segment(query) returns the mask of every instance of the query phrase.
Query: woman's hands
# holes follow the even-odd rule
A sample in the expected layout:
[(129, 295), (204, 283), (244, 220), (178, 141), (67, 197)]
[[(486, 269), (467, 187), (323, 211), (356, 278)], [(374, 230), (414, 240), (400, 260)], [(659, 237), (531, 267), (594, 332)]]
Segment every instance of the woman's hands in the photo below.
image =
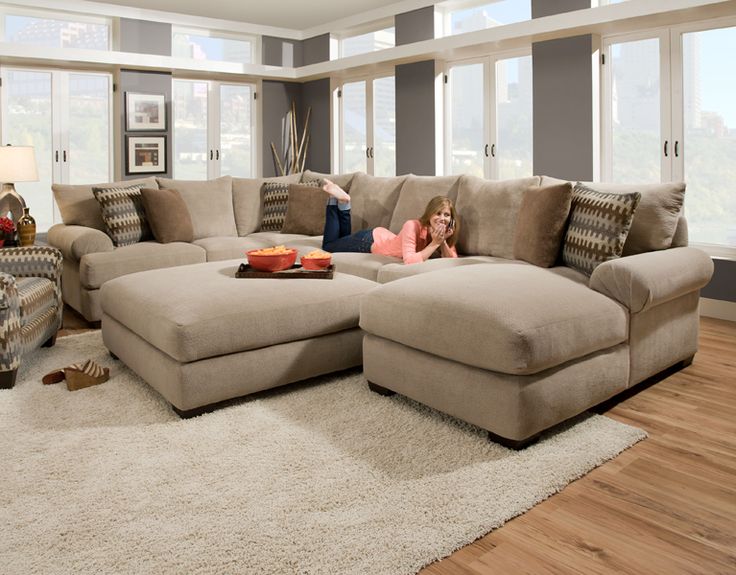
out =
[(449, 227), (444, 224), (439, 224), (435, 227), (429, 229), (432, 240), (432, 244), (436, 246), (442, 246), (446, 240), (450, 238), (454, 234), (454, 229)]

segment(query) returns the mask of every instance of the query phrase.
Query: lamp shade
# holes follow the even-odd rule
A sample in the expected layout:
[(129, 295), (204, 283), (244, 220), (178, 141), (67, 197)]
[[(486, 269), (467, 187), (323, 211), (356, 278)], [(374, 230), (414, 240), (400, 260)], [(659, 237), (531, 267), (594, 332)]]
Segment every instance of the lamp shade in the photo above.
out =
[(8, 146), (0, 146), (0, 182), (11, 183), (19, 182), (38, 181), (38, 176), (35, 159), (34, 148), (30, 146)]

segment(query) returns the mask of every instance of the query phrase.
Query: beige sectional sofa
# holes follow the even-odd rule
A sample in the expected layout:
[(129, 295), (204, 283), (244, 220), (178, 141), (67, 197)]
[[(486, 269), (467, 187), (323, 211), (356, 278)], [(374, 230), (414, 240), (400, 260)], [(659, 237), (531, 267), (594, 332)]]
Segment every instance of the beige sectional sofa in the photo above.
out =
[[(457, 244), (459, 259), (431, 259), (420, 264), (405, 265), (395, 258), (372, 254), (336, 253), (333, 260), (339, 272), (373, 280), (377, 286), (362, 297), (359, 323), (364, 333), (363, 366), (375, 392), (398, 392), (488, 430), (497, 439), (516, 447), (526, 444), (544, 430), (579, 413), (673, 365), (690, 362), (697, 349), (699, 291), (709, 280), (714, 266), (705, 252), (687, 246), (687, 226), (681, 211), (685, 185), (622, 186), (590, 184), (598, 189), (619, 194), (638, 191), (641, 195), (621, 257), (602, 263), (589, 275), (556, 262), (548, 269), (516, 258), (519, 236), (530, 232), (519, 225), (525, 195), (562, 182), (545, 176), (498, 182), (468, 176), (379, 178), (360, 173), (331, 177), (350, 190), (354, 230), (381, 225), (397, 232), (405, 220), (419, 216), (430, 197), (440, 194), (453, 198), (463, 224)], [(51, 228), (48, 241), (65, 255), (62, 286), (65, 301), (91, 322), (101, 319), (99, 287), (113, 278), (140, 271), (205, 262), (243, 258), (245, 250), (279, 244), (293, 246), (303, 253), (320, 246), (321, 237), (261, 231), (263, 179), (221, 178), (200, 183), (154, 178), (141, 182), (148, 187), (174, 188), (180, 192), (192, 217), (194, 241), (159, 244), (151, 240), (115, 249), (97, 213), (90, 186), (56, 186), (54, 191), (64, 222)], [(323, 176), (310, 171), (276, 180), (291, 183), (312, 181)], [(130, 181), (107, 185), (130, 185)]]

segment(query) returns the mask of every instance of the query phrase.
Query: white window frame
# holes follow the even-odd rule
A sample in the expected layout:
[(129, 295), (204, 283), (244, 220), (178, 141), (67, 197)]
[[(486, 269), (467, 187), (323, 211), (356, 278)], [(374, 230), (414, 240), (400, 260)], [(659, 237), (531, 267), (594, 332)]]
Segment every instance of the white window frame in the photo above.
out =
[(395, 76), (395, 70), (391, 68), (383, 68), (375, 73), (334, 80), (331, 88), (333, 96), (332, 101), (333, 108), (332, 113), (334, 128), (332, 141), (336, 143), (332, 150), (333, 166), (337, 166), (337, 172), (344, 172), (343, 153), (344, 146), (343, 137), (344, 112), (342, 94), (343, 85), (362, 81), (366, 82), (366, 151), (366, 173), (370, 175), (374, 174), (374, 158), (371, 152), (374, 146), (374, 127), (373, 82), (380, 79)]
[[(261, 134), (258, 121), (259, 113), (258, 107), (261, 82), (240, 82), (174, 77), (172, 81), (172, 95), (174, 91), (173, 82), (180, 81), (203, 83), (207, 83), (207, 164), (207, 179), (212, 179), (228, 174), (221, 174), (220, 129), (220, 116), (221, 106), (220, 89), (223, 85), (244, 86), (250, 86), (252, 93), (250, 124), (251, 136), (251, 165), (250, 170), (251, 178), (259, 177), (261, 173), (258, 169), (260, 156)], [(172, 101), (172, 147), (175, 136), (175, 119)], [(178, 177), (174, 174), (175, 164), (175, 158), (172, 158), (172, 172), (174, 178)]]
[[(114, 144), (115, 125), (114, 120), (114, 108), (113, 75), (108, 72), (68, 69), (52, 69), (18, 65), (8, 66), (2, 65), (0, 69), (0, 76), (4, 76), (7, 71), (12, 70), (37, 73), (51, 74), (51, 105), (52, 117), (51, 121), (52, 145), (53, 153), (51, 179), (52, 183), (65, 184), (70, 183), (69, 176), (70, 162), (66, 160), (70, 144), (68, 103), (66, 99), (69, 92), (69, 75), (78, 74), (108, 77), (108, 149), (110, 153), (108, 159), (108, 169), (109, 181), (113, 180), (114, 174), (115, 158), (118, 152)], [(6, 92), (4, 88), (0, 92), (2, 100), (0, 104), (0, 128), (2, 136), (2, 141), (7, 141), (6, 125), (2, 117), (2, 112), (5, 108)], [(54, 198), (53, 205), (53, 224), (61, 222), (61, 218), (57, 203)]]
[(4, 4), (0, 4), (0, 41), (5, 42), (10, 42), (6, 37), (6, 16), (16, 16), (65, 21), (69, 22), (88, 23), (104, 25), (108, 28), (108, 37), (107, 48), (103, 51), (111, 51), (114, 43), (114, 34), (113, 19), (108, 17), (66, 12), (58, 12), (50, 10), (28, 8), (18, 5)]
[(435, 4), (436, 28), (436, 36), (446, 37), (454, 35), (451, 30), (451, 18), (453, 13), (458, 11), (487, 5), (502, 1), (503, 0), (448, 0), (448, 1)]
[[(213, 29), (179, 26), (172, 26), (171, 31), (171, 41), (173, 45), (175, 34), (198, 36), (226, 40), (233, 40), (247, 42), (251, 43), (251, 60), (250, 64), (256, 64), (260, 62), (260, 36), (217, 30)], [(217, 61), (215, 60), (205, 60), (208, 61)]]
[[(725, 17), (652, 29), (630, 34), (611, 35), (602, 37), (602, 51), (607, 63), (611, 61), (610, 45), (618, 43), (660, 37), (661, 126), (661, 141), (660, 152), (662, 160), (661, 181), (685, 181), (684, 166), (684, 157), (687, 144), (684, 140), (684, 119), (682, 35), (686, 33), (706, 31), (719, 28), (736, 27), (736, 17)], [(602, 88), (601, 93), (601, 181), (611, 180), (612, 175), (612, 157), (611, 142), (612, 112), (611, 67), (603, 65), (601, 75)], [(736, 259), (736, 248), (718, 244), (708, 244), (690, 241), (690, 245), (697, 246), (713, 257), (723, 257), (729, 259)], [(668, 142), (668, 157), (664, 155), (664, 142)], [(674, 154), (675, 142), (679, 148), (679, 155)]]
[(444, 166), (447, 174), (452, 164), (452, 152), (451, 148), (452, 136), (452, 123), (451, 86), (449, 80), (451, 67), (475, 64), (484, 64), (484, 88), (486, 96), (484, 100), (484, 147), (480, 152), (483, 156), (484, 177), (488, 179), (498, 179), (499, 168), (496, 156), (498, 133), (496, 69), (497, 61), (531, 56), (531, 46), (525, 48), (466, 59), (447, 61), (444, 68), (444, 77), (448, 79), (444, 83), (444, 125), (443, 134), (444, 138), (443, 153)]

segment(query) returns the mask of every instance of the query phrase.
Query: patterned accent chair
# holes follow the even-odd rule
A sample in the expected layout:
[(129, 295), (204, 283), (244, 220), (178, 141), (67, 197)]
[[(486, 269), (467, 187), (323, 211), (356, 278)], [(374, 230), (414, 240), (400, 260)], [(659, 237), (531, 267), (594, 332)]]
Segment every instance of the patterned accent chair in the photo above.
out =
[(61, 286), (62, 254), (58, 249), (48, 246), (30, 246), (0, 249), (0, 390), (14, 387), (18, 367), (24, 354), (41, 346), (50, 347), (54, 345), (57, 332), (61, 325), (63, 308)]

